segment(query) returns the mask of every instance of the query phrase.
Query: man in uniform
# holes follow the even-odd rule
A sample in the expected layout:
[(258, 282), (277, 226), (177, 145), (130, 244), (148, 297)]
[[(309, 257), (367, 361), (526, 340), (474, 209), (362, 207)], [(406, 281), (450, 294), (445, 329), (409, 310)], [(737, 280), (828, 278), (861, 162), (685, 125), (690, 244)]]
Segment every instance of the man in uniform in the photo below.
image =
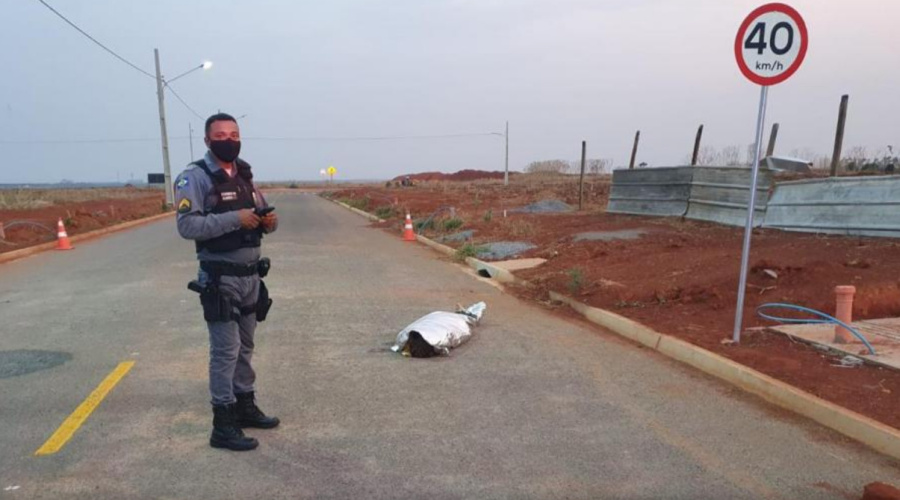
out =
[(257, 321), (263, 321), (272, 303), (261, 279), (268, 272), (269, 260), (261, 258), (260, 248), (263, 234), (275, 231), (278, 224), (277, 217), (253, 184), (251, 166), (237, 157), (241, 147), (239, 127), (232, 116), (221, 113), (208, 117), (205, 126), (205, 143), (209, 149), (204, 158), (193, 163), (176, 180), (177, 229), (182, 237), (195, 241), (200, 266), (199, 279), (188, 286), (199, 294), (208, 326), (210, 346), (209, 381), (214, 416), (211, 447), (242, 451), (257, 448), (258, 441), (243, 434), (242, 427), (273, 428), (279, 424), (279, 419), (265, 415), (255, 404), (255, 373), (251, 365)]

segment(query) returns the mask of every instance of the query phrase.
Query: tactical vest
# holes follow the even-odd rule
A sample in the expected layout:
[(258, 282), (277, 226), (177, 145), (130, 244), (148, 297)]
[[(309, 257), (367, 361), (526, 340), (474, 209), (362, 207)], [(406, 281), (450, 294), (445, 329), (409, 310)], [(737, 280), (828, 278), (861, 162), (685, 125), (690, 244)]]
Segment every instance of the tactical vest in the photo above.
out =
[[(255, 209), (256, 205), (250, 165), (240, 159), (236, 160), (237, 175), (230, 177), (225, 171), (220, 169), (214, 173), (209, 169), (204, 160), (199, 160), (193, 163), (200, 168), (209, 176), (213, 183), (213, 190), (209, 195), (215, 199), (214, 205), (204, 214), (219, 214), (246, 209)], [(205, 250), (212, 253), (221, 253), (233, 251), (242, 248), (253, 248), (261, 246), (262, 234), (261, 228), (250, 230), (242, 228), (212, 239), (196, 242), (197, 251)]]

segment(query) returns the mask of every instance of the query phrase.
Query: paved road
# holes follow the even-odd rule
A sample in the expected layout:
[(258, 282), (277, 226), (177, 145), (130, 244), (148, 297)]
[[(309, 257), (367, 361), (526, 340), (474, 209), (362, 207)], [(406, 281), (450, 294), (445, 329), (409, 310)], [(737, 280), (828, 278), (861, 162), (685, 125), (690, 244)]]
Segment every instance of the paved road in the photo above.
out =
[[(283, 227), (265, 243), (277, 269), (268, 282), (277, 303), (269, 321), (259, 329), (256, 362), (262, 406), (285, 422), (278, 430), (252, 432), (262, 441), (259, 451), (241, 454), (212, 450), (207, 443), (210, 421), (205, 373), (207, 344), (196, 297), (183, 288), (195, 270), (191, 243), (180, 241), (168, 221), (81, 245), (71, 253), (48, 253), (0, 267), (0, 498), (624, 498), (854, 498), (870, 480), (900, 482), (897, 464), (818, 427), (778, 411), (706, 377), (594, 329), (555, 316), (506, 295), (429, 250), (369, 228), (361, 218), (311, 195), (275, 194)], [(396, 331), (425, 313), (486, 300), (488, 312), (473, 341), (443, 359), (407, 361), (386, 351)], [(59, 454), (37, 457), (32, 454), (120, 361), (137, 360), (133, 368)], [(10, 377), (10, 359), (25, 349), (50, 352), (17, 366), (45, 369)]]

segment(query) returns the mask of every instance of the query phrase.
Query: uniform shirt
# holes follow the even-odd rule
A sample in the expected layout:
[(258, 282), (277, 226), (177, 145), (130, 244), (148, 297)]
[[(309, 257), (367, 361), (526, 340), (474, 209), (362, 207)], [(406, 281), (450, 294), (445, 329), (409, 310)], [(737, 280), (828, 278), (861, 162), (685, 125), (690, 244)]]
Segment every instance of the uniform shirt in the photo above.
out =
[[(209, 213), (217, 202), (213, 189), (213, 180), (197, 165), (189, 165), (187, 169), (178, 176), (175, 185), (175, 206), (177, 211), (176, 220), (179, 234), (186, 239), (201, 241), (209, 240), (240, 229), (241, 225), (237, 210), (220, 214)], [(245, 264), (256, 262), (260, 257), (260, 247), (254, 248), (242, 248), (232, 251), (220, 253), (212, 253), (205, 249), (201, 250), (197, 253), (198, 260)], [(215, 173), (221, 169), (210, 152), (206, 152), (204, 160), (211, 173)], [(254, 185), (254, 198), (259, 209), (268, 206), (261, 192)]]

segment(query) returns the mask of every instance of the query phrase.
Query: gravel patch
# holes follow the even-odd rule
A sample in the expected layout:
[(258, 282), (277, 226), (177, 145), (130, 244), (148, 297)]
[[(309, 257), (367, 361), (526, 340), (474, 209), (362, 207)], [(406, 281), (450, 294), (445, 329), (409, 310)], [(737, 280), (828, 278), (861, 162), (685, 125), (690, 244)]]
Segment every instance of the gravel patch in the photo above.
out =
[(444, 242), (460, 242), (469, 241), (473, 239), (475, 230), (466, 230), (457, 233), (445, 236), (439, 238), (439, 241)]
[(542, 200), (523, 207), (511, 210), (512, 212), (523, 213), (559, 213), (570, 212), (574, 210), (571, 206), (560, 200)]
[(636, 239), (647, 233), (647, 231), (642, 229), (627, 229), (629, 230), (608, 231), (590, 232), (586, 232), (578, 234), (574, 237), (574, 242), (587, 241), (602, 241), (625, 240), (631, 240)]
[(525, 242), (495, 242), (481, 245), (478, 250), (478, 257), (486, 259), (494, 259), (496, 260), (510, 258), (537, 247), (533, 244)]

